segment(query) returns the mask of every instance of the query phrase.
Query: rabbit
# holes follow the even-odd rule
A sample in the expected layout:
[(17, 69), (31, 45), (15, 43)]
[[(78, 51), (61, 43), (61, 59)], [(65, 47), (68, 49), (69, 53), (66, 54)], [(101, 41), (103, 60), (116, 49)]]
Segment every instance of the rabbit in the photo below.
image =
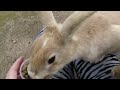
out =
[(91, 63), (96, 63), (102, 60), (102, 59), (106, 54), (111, 53), (117, 53), (120, 49), (119, 45), (120, 35), (120, 26), (111, 24), (109, 20), (103, 15), (99, 13), (96, 12), (98, 11), (76, 11), (71, 15), (67, 18), (63, 24), (58, 24), (55, 19), (53, 15), (52, 11), (42, 11), (40, 12), (36, 12), (39, 14), (40, 18), (42, 24), (44, 29), (44, 33), (34, 41), (31, 51), (31, 54), (29, 58), (29, 64), (27, 69), (28, 71), (29, 76), (34, 79), (39, 79), (50, 78), (62, 68), (64, 67), (64, 65), (78, 58), (88, 61)]

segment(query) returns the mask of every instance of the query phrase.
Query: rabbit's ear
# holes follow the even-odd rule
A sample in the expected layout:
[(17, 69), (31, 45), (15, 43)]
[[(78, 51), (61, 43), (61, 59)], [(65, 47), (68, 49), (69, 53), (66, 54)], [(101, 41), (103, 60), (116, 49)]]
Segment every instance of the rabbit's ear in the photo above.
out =
[(56, 26), (54, 27), (58, 26), (58, 25), (55, 19), (52, 11), (37, 11), (36, 13), (38, 14), (40, 21), (43, 26), (43, 28), (46, 28), (48, 25), (48, 27), (53, 26), (51, 27)]
[(63, 24), (61, 31), (61, 32), (63, 35), (63, 37), (65, 37), (71, 34), (76, 26), (81, 24), (84, 20), (88, 18), (95, 13), (97, 12), (95, 11), (76, 11), (68, 17)]

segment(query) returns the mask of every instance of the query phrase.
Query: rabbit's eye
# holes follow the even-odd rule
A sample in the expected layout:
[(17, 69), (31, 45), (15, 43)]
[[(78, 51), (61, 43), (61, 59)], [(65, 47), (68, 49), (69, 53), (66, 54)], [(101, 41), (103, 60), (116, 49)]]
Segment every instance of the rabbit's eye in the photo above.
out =
[(55, 56), (51, 57), (48, 61), (48, 64), (52, 64), (55, 60)]

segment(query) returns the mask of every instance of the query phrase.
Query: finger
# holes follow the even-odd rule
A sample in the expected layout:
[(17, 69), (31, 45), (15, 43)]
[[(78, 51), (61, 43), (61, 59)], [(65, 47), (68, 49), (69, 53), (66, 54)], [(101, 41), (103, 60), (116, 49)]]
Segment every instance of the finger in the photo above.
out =
[(23, 61), (23, 57), (19, 57), (21, 58), (18, 58), (9, 70), (7, 74), (6, 79), (17, 79), (17, 75), (18, 75), (19, 68)]
[(12, 72), (9, 71), (6, 77), (6, 79), (17, 79), (17, 72), (14, 71)]
[(14, 71), (18, 71), (20, 67), (20, 66), (24, 60), (24, 59), (25, 58), (21, 57), (17, 59), (10, 69), (10, 70)]

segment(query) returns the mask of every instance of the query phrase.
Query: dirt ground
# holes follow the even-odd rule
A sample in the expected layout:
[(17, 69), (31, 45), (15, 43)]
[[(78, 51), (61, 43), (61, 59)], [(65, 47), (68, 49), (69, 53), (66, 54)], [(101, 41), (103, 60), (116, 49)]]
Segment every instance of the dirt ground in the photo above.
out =
[[(23, 56), (24, 56), (29, 46), (30, 45), (31, 45), (34, 39), (33, 38), (36, 34), (41, 28), (41, 25), (37, 14), (33, 11), (0, 11), (0, 79), (4, 79), (8, 70), (13, 63), (18, 57)], [(62, 23), (72, 12), (73, 11), (55, 11), (53, 12), (57, 21)], [(120, 12), (115, 12), (111, 11), (110, 13), (103, 13), (107, 15), (109, 20), (110, 20), (115, 24), (120, 24)]]

